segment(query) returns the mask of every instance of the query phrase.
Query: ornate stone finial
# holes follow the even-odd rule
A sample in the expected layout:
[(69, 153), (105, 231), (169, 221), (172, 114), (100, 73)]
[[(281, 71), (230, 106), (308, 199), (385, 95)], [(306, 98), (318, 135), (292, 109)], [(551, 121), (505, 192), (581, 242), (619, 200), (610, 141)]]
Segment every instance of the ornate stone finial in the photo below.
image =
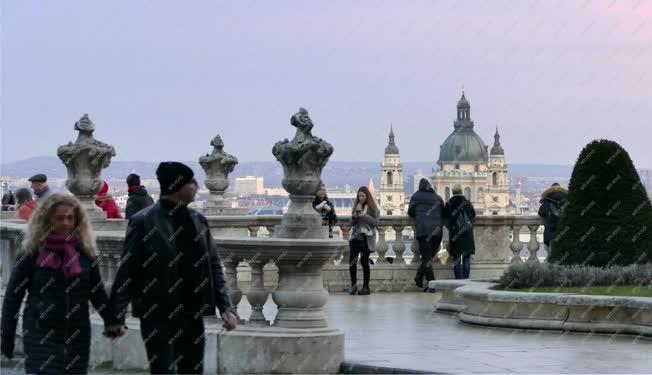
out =
[(321, 183), (321, 172), (333, 152), (333, 146), (322, 139), (312, 135), (311, 131), (314, 125), (305, 108), (301, 108), (291, 118), (290, 124), (297, 128), (295, 136), (290, 142), (287, 138), (275, 144), (272, 150), (273, 155), (283, 165), (284, 171), (283, 186), (290, 194), (290, 206), (279, 231), (274, 230), (278, 237), (296, 237), (300, 235), (306, 238), (313, 236), (323, 236), (320, 217), (312, 207), (311, 202)]
[(224, 200), (224, 194), (229, 185), (228, 175), (232, 172), (238, 163), (238, 159), (234, 156), (223, 151), (224, 143), (219, 133), (211, 140), (210, 144), (213, 148), (211, 154), (207, 154), (199, 158), (199, 164), (204, 169), (207, 178), (204, 182), (205, 186), (209, 189), (210, 195), (204, 210), (205, 214), (211, 216), (224, 214), (228, 209)]
[(96, 125), (90, 120), (88, 114), (84, 114), (75, 124), (74, 129), (80, 132), (75, 143), (71, 142), (58, 148), (57, 155), (67, 168), (68, 176), (66, 183), (67, 188), (75, 195), (92, 218), (106, 218), (105, 213), (94, 204), (95, 196), (102, 186), (101, 170), (110, 165), (111, 158), (116, 155), (114, 147), (98, 140), (94, 139), (93, 134)]

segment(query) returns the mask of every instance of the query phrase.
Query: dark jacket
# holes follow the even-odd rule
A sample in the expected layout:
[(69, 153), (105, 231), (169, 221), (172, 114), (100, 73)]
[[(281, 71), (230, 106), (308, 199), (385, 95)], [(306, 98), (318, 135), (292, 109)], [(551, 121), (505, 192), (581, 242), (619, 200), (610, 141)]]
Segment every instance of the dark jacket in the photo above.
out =
[(195, 237), (203, 254), (192, 254), (198, 259), (193, 263), (197, 274), (189, 275), (179, 275), (180, 263), (177, 258), (178, 253), (175, 247), (173, 224), (170, 210), (159, 200), (156, 204), (138, 212), (130, 219), (126, 234), (122, 262), (116, 275), (111, 294), (111, 303), (119, 318), (124, 322), (127, 305), (132, 302), (132, 316), (144, 319), (150, 317), (154, 319), (165, 316), (172, 312), (181, 303), (170, 294), (185, 279), (198, 283), (193, 287), (200, 309), (199, 313), (204, 316), (215, 316), (216, 307), (221, 312), (234, 311), (229, 297), (220, 260), (206, 218), (195, 210), (187, 208), (198, 235)]
[(540, 202), (541, 204), (538, 211), (538, 215), (544, 219), (544, 244), (549, 246), (551, 241), (555, 238), (557, 230), (557, 220), (551, 214), (551, 205), (557, 205), (560, 207), (565, 204), (568, 193), (568, 191), (560, 186), (551, 186), (545, 190), (542, 194)]
[(36, 263), (37, 255), (22, 255), (16, 260), (4, 298), (1, 323), (2, 337), (2, 354), (13, 355), (16, 328), (21, 304), (26, 292), (28, 292), (22, 322), (26, 373), (49, 373), (53, 374), (74, 373), (87, 373), (91, 335), (88, 300), (104, 319), (105, 324), (117, 324), (118, 320), (108, 304), (108, 298), (101, 278), (97, 260), (89, 258), (81, 250), (79, 258), (82, 271), (78, 277), (68, 280), (64, 276), (63, 271), (39, 267)]
[(451, 224), (460, 214), (463, 209), (472, 224), (476, 215), (472, 203), (462, 195), (454, 195), (449, 199), (444, 208), (444, 217), (446, 220), (449, 233), (449, 247), (448, 252), (453, 257), (459, 257), (463, 255), (475, 254), (475, 246), (474, 242), (473, 229), (466, 230), (456, 233), (451, 230)]
[(151, 196), (150, 197), (148, 193), (144, 186), (142, 186), (137, 190), (128, 192), (129, 197), (126, 204), (125, 216), (128, 220), (136, 213), (141, 210), (152, 205), (155, 203)]
[(422, 178), (419, 183), (419, 190), (413, 194), (409, 203), (408, 215), (415, 219), (416, 223), (415, 227), (416, 231), (415, 236), (418, 238), (441, 236), (442, 226), (442, 218), (444, 203), (443, 199), (432, 189), (430, 182), (426, 179)]
[(332, 201), (328, 199), (315, 198), (313, 201), (312, 206), (315, 210), (317, 205), (318, 205), (324, 201), (326, 201), (326, 203), (331, 209), (329, 212), (324, 209), (318, 210), (323, 220), (327, 221), (329, 229), (329, 236), (332, 237), (332, 229), (333, 225), (335, 225), (337, 221), (337, 217), (334, 205)]

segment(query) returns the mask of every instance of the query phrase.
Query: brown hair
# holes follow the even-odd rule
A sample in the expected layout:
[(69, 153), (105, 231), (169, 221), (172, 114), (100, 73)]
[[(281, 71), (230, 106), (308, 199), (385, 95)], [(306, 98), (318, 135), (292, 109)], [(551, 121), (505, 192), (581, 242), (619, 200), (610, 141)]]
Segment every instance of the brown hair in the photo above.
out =
[(368, 207), (368, 214), (371, 216), (376, 217), (379, 211), (372, 194), (366, 186), (363, 186), (358, 189), (356, 196), (355, 202), (353, 207), (354, 209), (360, 203), (359, 201), (358, 194), (361, 192), (366, 195), (366, 201), (363, 207), (365, 206)]

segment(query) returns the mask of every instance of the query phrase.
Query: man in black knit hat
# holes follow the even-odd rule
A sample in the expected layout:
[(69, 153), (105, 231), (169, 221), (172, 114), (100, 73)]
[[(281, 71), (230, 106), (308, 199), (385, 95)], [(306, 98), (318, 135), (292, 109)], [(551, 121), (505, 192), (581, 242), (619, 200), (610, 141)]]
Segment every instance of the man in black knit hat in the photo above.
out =
[(204, 335), (203, 316), (214, 316), (217, 307), (224, 322), (224, 327), (229, 331), (235, 329), (237, 324), (237, 314), (229, 298), (221, 265), (206, 218), (200, 213), (186, 206), (195, 199), (198, 188), (193, 171), (187, 166), (178, 162), (162, 162), (155, 171), (161, 188), (161, 198), (157, 203), (138, 212), (131, 217), (127, 231), (122, 260), (112, 288), (111, 305), (124, 321), (128, 303), (132, 303), (132, 315), (141, 320), (141, 333), (145, 344), (151, 373), (203, 373)]

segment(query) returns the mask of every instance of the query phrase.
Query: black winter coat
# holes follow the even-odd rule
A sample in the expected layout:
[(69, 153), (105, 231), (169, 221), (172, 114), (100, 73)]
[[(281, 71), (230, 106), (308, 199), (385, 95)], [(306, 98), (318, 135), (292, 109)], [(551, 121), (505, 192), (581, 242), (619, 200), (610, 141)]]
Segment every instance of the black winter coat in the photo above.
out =
[(89, 314), (89, 300), (102, 317), (106, 325), (119, 323), (116, 316), (110, 308), (96, 259), (91, 259), (80, 250), (81, 275), (67, 281), (62, 271), (37, 266), (36, 261), (37, 255), (28, 255), (24, 254), (17, 259), (8, 284), (4, 298), (1, 323), (2, 333), (2, 354), (13, 355), (15, 335), (21, 303), (26, 292), (27, 296), (22, 322), (26, 373), (51, 374), (78, 374), (87, 372), (89, 357), (91, 332)]
[(174, 240), (176, 236), (173, 227), (172, 210), (167, 208), (169, 202), (163, 205), (160, 199), (156, 204), (140, 211), (131, 218), (127, 229), (122, 260), (112, 287), (111, 304), (119, 319), (124, 322), (128, 304), (132, 303), (132, 315), (142, 319), (149, 318), (154, 320), (166, 316), (175, 310), (181, 301), (175, 299), (172, 293), (184, 280), (198, 284), (189, 289), (194, 290), (196, 300), (200, 309), (199, 313), (204, 316), (215, 316), (216, 308), (222, 313), (229, 311), (235, 312), (230, 301), (220, 260), (206, 218), (194, 209), (187, 208), (192, 221), (201, 253), (192, 254), (195, 259), (192, 263), (196, 273), (190, 275), (179, 275), (180, 263)]
[(561, 207), (565, 204), (568, 193), (567, 190), (559, 186), (552, 186), (545, 190), (542, 194), (540, 202), (541, 204), (538, 211), (538, 215), (544, 219), (544, 244), (549, 246), (551, 241), (557, 236), (557, 222), (551, 215), (551, 205), (555, 204)]
[(448, 251), (451, 256), (456, 258), (464, 255), (475, 254), (475, 249), (473, 229), (468, 230), (458, 233), (452, 232), (450, 224), (461, 214), (461, 210), (465, 211), (472, 224), (476, 215), (474, 208), (471, 202), (462, 195), (455, 195), (449, 199), (444, 208), (444, 216), (447, 222), (447, 226), (449, 230), (449, 247)]
[(415, 219), (415, 237), (420, 238), (441, 236), (442, 226), (442, 219), (444, 204), (443, 200), (432, 188), (428, 181), (424, 178), (419, 182), (419, 190), (413, 194), (409, 203), (408, 215)]
[(326, 201), (326, 204), (332, 209), (328, 212), (324, 209), (318, 210), (323, 220), (327, 221), (329, 229), (329, 236), (332, 237), (332, 228), (337, 222), (337, 217), (334, 204), (330, 199), (324, 199), (314, 198), (312, 205), (315, 210), (316, 206), (320, 204), (322, 201)]
[(151, 196), (149, 196), (147, 191), (144, 187), (139, 188), (141, 189), (128, 193), (129, 197), (126, 204), (125, 216), (128, 220), (136, 213), (141, 210), (152, 205), (155, 203)]

